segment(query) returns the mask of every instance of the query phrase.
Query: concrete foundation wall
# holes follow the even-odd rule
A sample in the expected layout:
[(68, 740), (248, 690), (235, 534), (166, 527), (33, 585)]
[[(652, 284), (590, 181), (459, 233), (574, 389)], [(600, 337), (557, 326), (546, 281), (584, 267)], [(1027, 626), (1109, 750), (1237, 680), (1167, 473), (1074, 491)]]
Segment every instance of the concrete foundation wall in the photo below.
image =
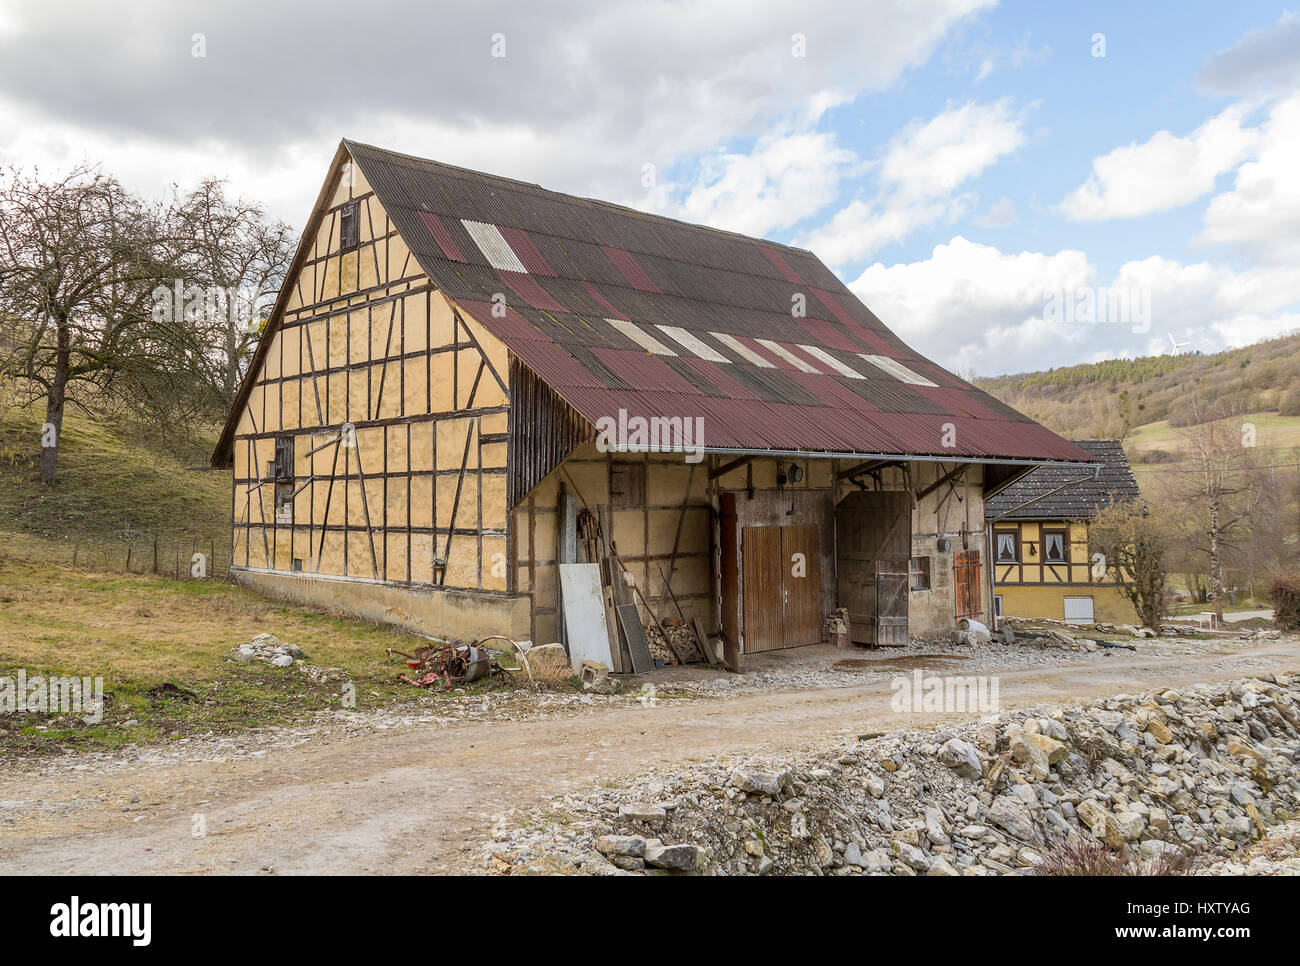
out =
[(474, 640), (498, 633), (525, 640), (529, 633), (529, 598), (432, 587), (404, 587), (366, 581), (232, 568), (231, 575), (239, 584), (264, 595), (294, 602), (335, 608), (356, 616), (398, 625), (414, 632), (444, 639)]

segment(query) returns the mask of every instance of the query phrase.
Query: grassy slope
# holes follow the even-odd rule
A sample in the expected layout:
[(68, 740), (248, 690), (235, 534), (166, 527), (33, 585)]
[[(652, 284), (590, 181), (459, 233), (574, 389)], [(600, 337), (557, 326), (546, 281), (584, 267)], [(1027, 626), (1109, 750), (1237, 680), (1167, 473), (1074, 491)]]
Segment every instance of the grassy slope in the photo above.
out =
[[(1114, 435), (1127, 405), (1133, 428), (1163, 422), (1182, 426), (1191, 423), (1194, 404), (1206, 413), (1220, 407), (1234, 413), (1281, 413), (1300, 418), (1300, 333), (1211, 355), (1166, 355), (1096, 363), (976, 380), (982, 388), (1070, 439)], [(1127, 404), (1121, 404), (1120, 396), (1127, 391)]]
[[(982, 388), (1070, 439), (1118, 436), (1123, 416), (1121, 394), (1127, 392), (1131, 429), (1125, 445), (1140, 484), (1159, 479), (1161, 472), (1177, 466), (1186, 447), (1182, 437), (1194, 400), (1206, 413), (1220, 405), (1243, 415), (1237, 417), (1256, 426), (1256, 444), (1261, 457), (1280, 463), (1300, 461), (1300, 358), (1300, 334), (1211, 355), (1171, 355), (1079, 365), (1044, 371), (977, 380)], [(1161, 462), (1149, 461), (1157, 450), (1172, 455)]]
[[(406, 667), (385, 655), (388, 646), (409, 652), (425, 642), (390, 627), (269, 600), (218, 580), (179, 580), (122, 571), (127, 538), (135, 541), (134, 571), (149, 565), (151, 536), (163, 536), (163, 565), (170, 563), (168, 545), (215, 542), (220, 560), (229, 550), (230, 474), (186, 471), (183, 466), (201, 461), (201, 453), (178, 455), (80, 416), (69, 416), (63, 434), (57, 486), (44, 487), (37, 477), (38, 416), (10, 409), (0, 417), (0, 677), (16, 678), (17, 673), (102, 677), (108, 698), (102, 723), (88, 725), (78, 715), (0, 714), (0, 755), (41, 753), (69, 747), (161, 742), (211, 732), (219, 733), (299, 720), (321, 710), (341, 707), (344, 681), (354, 685), (357, 710), (412, 702), (437, 703), (464, 699), (417, 690), (394, 679)], [(309, 664), (340, 669), (331, 681), (317, 682), (297, 671), (227, 662), (227, 651), (264, 631), (305, 649)], [(150, 697), (150, 688), (169, 683), (196, 695), (192, 701)], [(74, 541), (81, 566), (70, 566)]]
[[(418, 690), (396, 680), (405, 665), (385, 653), (388, 647), (409, 652), (427, 642), (392, 627), (270, 600), (218, 580), (187, 581), (133, 574), (88, 572), (50, 563), (42, 538), (11, 535), (8, 556), (0, 566), (0, 676), (15, 678), (21, 668), (29, 674), (102, 677), (107, 698), (103, 722), (88, 725), (78, 715), (0, 714), (0, 757), (57, 751), (67, 747), (109, 747), (126, 743), (154, 743), (210, 733), (222, 733), (301, 720), (318, 711), (343, 708), (344, 684), (352, 685), (357, 711), (415, 703), (433, 707), (524, 683), (493, 679), (468, 686), (461, 695)], [(316, 681), (295, 669), (277, 669), (265, 664), (239, 665), (226, 660), (230, 649), (264, 631), (302, 647), (311, 666), (338, 669), (325, 681)], [(167, 683), (195, 694), (192, 700), (150, 696), (149, 690)], [(574, 683), (565, 680), (554, 685), (568, 690)]]
[[(1184, 461), (1176, 457), (1187, 448), (1180, 428), (1172, 426), (1167, 419), (1136, 427), (1125, 442), (1125, 448), (1132, 462), (1132, 467), (1140, 486), (1157, 479), (1170, 468), (1183, 465)], [(1242, 423), (1250, 423), (1255, 426), (1257, 447), (1260, 457), (1282, 464), (1300, 462), (1300, 416), (1283, 416), (1273, 412), (1247, 413), (1240, 417)], [(1175, 458), (1167, 462), (1146, 462), (1145, 458), (1152, 453), (1174, 454)], [(1294, 468), (1288, 468), (1288, 472), (1294, 473)]]
[(179, 456), (167, 446), (135, 439), (108, 423), (94, 421), (71, 410), (66, 417), (61, 438), (57, 483), (51, 487), (39, 483), (38, 463), (41, 414), (29, 409), (0, 410), (0, 528), (58, 539), (85, 537), (118, 538), (125, 534), (183, 533), (201, 541), (228, 542), (231, 498), (229, 473), (187, 471), (184, 467), (202, 461), (198, 451)]

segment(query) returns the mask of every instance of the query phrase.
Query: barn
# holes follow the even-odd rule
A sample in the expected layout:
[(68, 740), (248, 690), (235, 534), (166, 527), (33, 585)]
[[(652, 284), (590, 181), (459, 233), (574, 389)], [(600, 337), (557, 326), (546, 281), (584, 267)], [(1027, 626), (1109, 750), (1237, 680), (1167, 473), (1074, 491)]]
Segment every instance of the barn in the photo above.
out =
[(598, 562), (606, 605), (632, 610), (645, 626), (671, 618), (720, 638), (729, 658), (818, 642), (827, 617), (844, 608), (853, 642), (884, 645), (989, 614), (985, 500), (1036, 466), (1085, 467), (1094, 457), (908, 348), (809, 251), (699, 226), (345, 140), (340, 145), (211, 461), (233, 470), (233, 577), (277, 597), (329, 605), (439, 637), (473, 639), (495, 634), (542, 643), (564, 638), (563, 565)]

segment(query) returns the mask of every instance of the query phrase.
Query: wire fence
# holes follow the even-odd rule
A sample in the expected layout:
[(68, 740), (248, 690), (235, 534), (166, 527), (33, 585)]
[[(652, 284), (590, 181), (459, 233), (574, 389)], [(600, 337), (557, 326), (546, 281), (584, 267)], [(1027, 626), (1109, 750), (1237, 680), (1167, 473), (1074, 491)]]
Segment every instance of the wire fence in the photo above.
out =
[(224, 579), (231, 563), (229, 540), (183, 533), (162, 532), (68, 537), (59, 541), (56, 562), (89, 572), (154, 575), (183, 580)]

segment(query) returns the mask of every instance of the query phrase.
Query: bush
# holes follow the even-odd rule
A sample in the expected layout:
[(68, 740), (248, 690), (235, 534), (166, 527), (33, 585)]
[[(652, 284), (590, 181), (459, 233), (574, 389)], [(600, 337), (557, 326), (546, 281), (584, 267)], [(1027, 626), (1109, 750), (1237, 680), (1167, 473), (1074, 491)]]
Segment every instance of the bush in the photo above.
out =
[(1275, 577), (1270, 584), (1270, 595), (1275, 611), (1275, 619), (1279, 626), (1286, 630), (1300, 630), (1300, 574), (1286, 574)]

